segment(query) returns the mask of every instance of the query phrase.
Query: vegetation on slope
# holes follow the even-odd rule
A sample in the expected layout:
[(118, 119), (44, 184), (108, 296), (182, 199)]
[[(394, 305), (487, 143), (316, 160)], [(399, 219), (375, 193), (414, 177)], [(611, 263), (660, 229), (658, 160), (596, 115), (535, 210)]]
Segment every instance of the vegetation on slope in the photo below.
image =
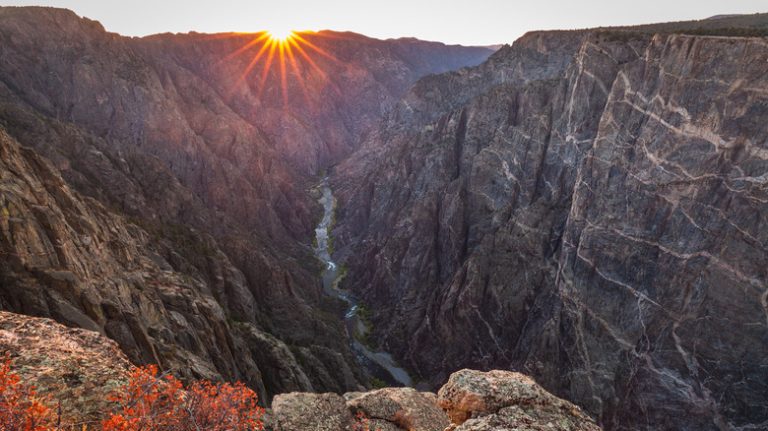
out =
[[(204, 430), (211, 431), (246, 431), (263, 429), (262, 417), (265, 410), (257, 405), (257, 394), (240, 383), (233, 384), (198, 381), (185, 387), (180, 381), (171, 375), (160, 375), (156, 365), (135, 368), (131, 374), (128, 383), (115, 390), (109, 399), (115, 404), (112, 412), (103, 412), (104, 418), (99, 425), (91, 423), (91, 429), (100, 427), (104, 431), (128, 431), (151, 430), (184, 431)], [(60, 408), (55, 414), (54, 400), (38, 395), (34, 387), (21, 381), (20, 377), (12, 371), (10, 357), (6, 357), (0, 368), (0, 430), (12, 431), (87, 430), (90, 423), (63, 421)]]

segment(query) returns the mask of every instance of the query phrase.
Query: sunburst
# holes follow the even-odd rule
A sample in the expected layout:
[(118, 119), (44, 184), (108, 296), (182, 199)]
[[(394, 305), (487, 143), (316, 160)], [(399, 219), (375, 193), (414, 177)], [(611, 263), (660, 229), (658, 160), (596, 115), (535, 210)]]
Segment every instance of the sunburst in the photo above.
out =
[(277, 63), (279, 74), (282, 99), (284, 105), (288, 105), (288, 71), (290, 68), (292, 79), (298, 79), (305, 96), (308, 99), (305, 77), (300, 70), (300, 63), (308, 65), (321, 79), (326, 79), (327, 75), (312, 57), (319, 55), (334, 62), (338, 61), (335, 57), (311, 41), (310, 38), (321, 34), (310, 31), (298, 31), (285, 28), (273, 28), (267, 31), (253, 34), (253, 38), (243, 46), (228, 55), (224, 60), (229, 60), (247, 53), (252, 56), (242, 73), (238, 82), (254, 79), (258, 82), (259, 95), (263, 92), (273, 66)]

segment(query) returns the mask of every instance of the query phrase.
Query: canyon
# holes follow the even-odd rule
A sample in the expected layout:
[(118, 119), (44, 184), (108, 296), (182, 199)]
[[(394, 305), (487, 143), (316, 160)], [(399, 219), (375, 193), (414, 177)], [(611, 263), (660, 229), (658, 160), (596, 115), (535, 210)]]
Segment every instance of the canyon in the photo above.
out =
[[(633, 27), (533, 32), (495, 51), (407, 39), (378, 40), (351, 33), (301, 33), (294, 57), (264, 69), (256, 60), (270, 55), (264, 34), (164, 34), (132, 39), (107, 32), (100, 24), (62, 9), (1, 7), (0, 22), (0, 310), (49, 319), (108, 337), (125, 356), (118, 365), (155, 363), (185, 379), (241, 380), (284, 417), (283, 430), (312, 417), (311, 403), (327, 403), (343, 430), (366, 402), (424, 406), (426, 412), (446, 410), (450, 416), (419, 428), (381, 412), (382, 429), (513, 429), (543, 421), (565, 421), (561, 429), (760, 429), (768, 426), (768, 24), (768, 14)], [(507, 400), (532, 391), (543, 406), (556, 405), (559, 413), (504, 401), (489, 411), (460, 410), (449, 396), (456, 381), (498, 388)], [(416, 387), (364, 392), (381, 381)]]

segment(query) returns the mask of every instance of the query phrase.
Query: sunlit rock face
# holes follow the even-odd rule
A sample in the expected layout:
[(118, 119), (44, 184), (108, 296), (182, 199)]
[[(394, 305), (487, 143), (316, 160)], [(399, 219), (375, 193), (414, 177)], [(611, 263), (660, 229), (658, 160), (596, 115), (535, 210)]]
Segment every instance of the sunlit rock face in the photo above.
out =
[(454, 424), (446, 431), (480, 431), (503, 430), (536, 431), (548, 429), (560, 431), (599, 431), (600, 429), (589, 416), (584, 414), (580, 408), (549, 393), (528, 376), (515, 372), (496, 370), (486, 372), (464, 369), (451, 374), (448, 382), (441, 387), (438, 393), (438, 403)]
[(534, 376), (545, 388), (584, 407), (608, 429), (721, 429), (764, 425), (766, 418), (768, 327), (766, 299), (768, 288), (768, 76), (765, 72), (768, 47), (764, 38), (708, 37), (600, 32), (531, 33), (495, 54), (482, 66), (421, 79), (358, 153), (337, 168), (334, 180), (341, 208), (336, 242), (350, 269), (346, 281), (374, 310), (374, 328), (382, 343), (417, 377), (436, 386), (459, 367), (516, 369)]
[[(318, 209), (307, 191), (318, 171), (353, 149), (359, 135), (421, 75), (481, 62), (491, 51), (408, 40), (378, 41), (357, 35), (328, 33), (305, 36), (302, 46), (306, 53), (284, 63), (289, 72), (284, 80), (278, 55), (265, 75), (263, 61), (244, 74), (263, 45), (248, 45), (257, 35), (162, 35), (145, 38), (127, 38), (106, 32), (101, 25), (65, 10), (45, 8), (0, 8), (0, 125), (4, 152), (19, 144), (34, 149), (34, 157), (45, 156), (53, 166), (44, 172), (4, 171), (22, 184), (24, 175), (58, 178), (52, 189), (3, 189), (5, 201), (23, 202), (29, 216), (13, 218), (8, 233), (20, 229), (25, 235), (12, 233), (3, 238), (1, 308), (53, 318), (66, 324), (100, 330), (117, 341), (135, 363), (155, 362), (191, 377), (217, 377), (245, 380), (267, 400), (275, 393), (291, 390), (357, 391), (365, 381), (355, 366), (331, 304), (324, 301), (310, 244)], [(60, 197), (62, 187), (68, 187), (66, 201), (52, 214), (35, 209)], [(27, 246), (41, 255), (17, 254)]]
[[(443, 72), (481, 63), (493, 52), (488, 48), (450, 46), (413, 39), (377, 40), (353, 33), (323, 32), (295, 32), (282, 40), (276, 40), (265, 34), (181, 35), (159, 35), (141, 39), (132, 45), (160, 70), (182, 70), (193, 75), (218, 94), (230, 110), (262, 131), (265, 138), (276, 145), (280, 156), (303, 171), (311, 173), (337, 161), (359, 146), (361, 136), (379, 120), (418, 78), (428, 74)], [(199, 83), (190, 88), (195, 91)]]

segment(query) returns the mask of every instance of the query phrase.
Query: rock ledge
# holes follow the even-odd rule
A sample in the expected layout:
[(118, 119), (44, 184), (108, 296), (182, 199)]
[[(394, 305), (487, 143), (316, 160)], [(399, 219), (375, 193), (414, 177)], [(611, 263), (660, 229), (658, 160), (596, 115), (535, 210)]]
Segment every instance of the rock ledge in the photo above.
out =
[(438, 395), (417, 391), (411, 388), (388, 388), (362, 393), (346, 393), (344, 397), (334, 394), (292, 393), (275, 396), (269, 428), (276, 431), (322, 431), (355, 429), (355, 416), (361, 412), (369, 419), (369, 429), (380, 431), (480, 431), (503, 430), (530, 431), (546, 430), (555, 431), (597, 431), (602, 429), (578, 407), (549, 393), (528, 376), (514, 372), (497, 370), (485, 372), (464, 369), (452, 374), (449, 380), (439, 391)]

